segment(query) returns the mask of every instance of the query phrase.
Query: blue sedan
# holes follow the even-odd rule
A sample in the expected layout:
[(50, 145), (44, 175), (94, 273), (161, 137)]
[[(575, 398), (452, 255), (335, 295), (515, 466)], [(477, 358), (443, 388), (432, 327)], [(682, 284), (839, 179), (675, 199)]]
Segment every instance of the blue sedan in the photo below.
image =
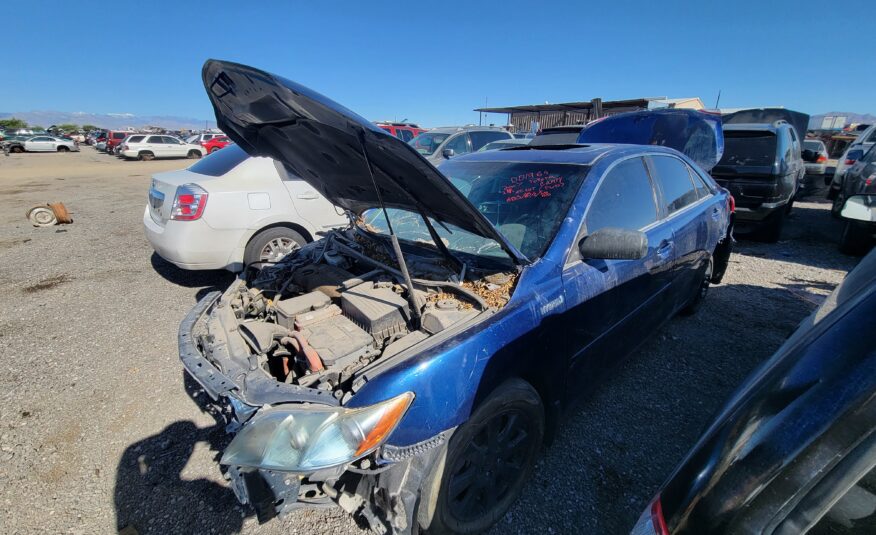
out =
[(411, 148), (351, 111), (299, 84), (250, 67), (212, 60), (204, 65), (203, 78), (221, 129), (250, 155), (274, 157), (285, 180), (305, 180), (351, 216), (348, 229), (331, 231), (277, 263), (254, 265), (224, 293), (208, 294), (189, 314), (180, 328), (180, 356), (185, 367), (229, 417), (234, 437), (221, 459), (239, 501), (253, 505), (261, 522), (300, 506), (336, 503), (376, 528), (397, 532), (470, 533), (485, 530), (501, 517), (524, 489), (544, 440), (558, 429), (563, 409), (678, 312), (695, 312), (711, 283), (720, 281), (729, 253), (732, 198), (704, 171), (721, 157), (722, 141), (719, 118), (685, 110), (637, 113), (606, 119), (581, 132), (578, 144), (505, 149), (458, 157), (436, 169)]

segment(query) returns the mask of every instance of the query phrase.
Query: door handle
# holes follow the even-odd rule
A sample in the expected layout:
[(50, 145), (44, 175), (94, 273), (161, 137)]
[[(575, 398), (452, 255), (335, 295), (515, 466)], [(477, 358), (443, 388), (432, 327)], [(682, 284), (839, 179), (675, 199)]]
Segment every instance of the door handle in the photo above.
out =
[(717, 207), (713, 207), (711, 212), (711, 216), (713, 220), (717, 221), (718, 220), (720, 215), (720, 211)]
[(299, 199), (310, 200), (319, 199), (318, 195), (314, 193), (309, 192), (307, 193), (300, 194), (296, 197)]
[(658, 257), (662, 260), (668, 259), (671, 254), (673, 247), (673, 242), (664, 240), (658, 248), (656, 252)]

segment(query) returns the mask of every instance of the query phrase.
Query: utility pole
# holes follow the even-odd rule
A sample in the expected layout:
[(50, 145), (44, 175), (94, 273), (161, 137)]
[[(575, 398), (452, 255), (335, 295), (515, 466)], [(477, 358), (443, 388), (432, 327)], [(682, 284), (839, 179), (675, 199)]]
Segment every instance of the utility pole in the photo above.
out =
[(715, 105), (715, 109), (718, 109), (721, 95), (721, 90), (719, 89)]

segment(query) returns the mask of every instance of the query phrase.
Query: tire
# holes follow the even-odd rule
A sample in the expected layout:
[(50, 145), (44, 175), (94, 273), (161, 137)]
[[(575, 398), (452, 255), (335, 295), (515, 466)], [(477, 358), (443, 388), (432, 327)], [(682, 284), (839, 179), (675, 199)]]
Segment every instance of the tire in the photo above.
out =
[(154, 154), (151, 152), (147, 151), (143, 151), (138, 154), (138, 156), (139, 160), (144, 161), (149, 161), (154, 159)]
[(752, 235), (755, 240), (771, 243), (775, 243), (779, 241), (787, 213), (786, 209), (783, 208), (770, 215)]
[(16, 146), (11, 148), (11, 152), (16, 153), (23, 153), (24, 151), (23, 147), (19, 146)]
[(213, 147), (209, 152), (209, 154), (211, 154), (221, 149), (218, 147)]
[(189, 159), (199, 159), (202, 157), (202, 153), (200, 151), (196, 150), (193, 149), (188, 152), (187, 157)]
[(850, 221), (846, 221), (840, 239), (840, 251), (846, 254), (857, 256), (861, 256), (867, 253), (872, 245), (872, 236), (868, 229), (859, 224)]
[(258, 262), (277, 262), (284, 256), (305, 245), (307, 241), (299, 232), (287, 227), (273, 227), (261, 231), (251, 238), (244, 251), (244, 265), (248, 266)]
[(57, 152), (60, 152), (65, 153), (70, 151), (71, 150), (67, 147), (62, 145), (57, 147)]
[(705, 271), (699, 282), (698, 286), (694, 295), (688, 303), (681, 309), (680, 314), (686, 316), (691, 316), (697, 313), (706, 297), (710, 286), (712, 277), (714, 270), (714, 263), (713, 256), (709, 255)]
[(845, 196), (841, 190), (837, 192), (832, 200), (831, 211), (831, 216), (835, 218), (839, 218), (843, 207), (845, 203)]
[(429, 534), (440, 535), (455, 533), (468, 534), (484, 531), (503, 517), (518, 498), (531, 475), (544, 437), (545, 423), (544, 407), (538, 394), (530, 384), (520, 379), (513, 379), (502, 384), (481, 403), (468, 420), (458, 428), (449, 442), (445, 462), (438, 462), (421, 487), (420, 505), (417, 516), (421, 528)]

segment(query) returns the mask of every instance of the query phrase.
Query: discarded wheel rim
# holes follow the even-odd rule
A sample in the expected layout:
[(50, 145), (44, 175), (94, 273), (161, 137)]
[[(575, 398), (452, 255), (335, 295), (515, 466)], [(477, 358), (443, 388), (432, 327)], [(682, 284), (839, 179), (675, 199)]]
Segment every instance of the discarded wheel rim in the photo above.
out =
[(27, 216), (34, 226), (41, 227), (51, 226), (57, 224), (57, 219), (54, 212), (46, 206), (40, 206), (32, 208), (28, 213)]

